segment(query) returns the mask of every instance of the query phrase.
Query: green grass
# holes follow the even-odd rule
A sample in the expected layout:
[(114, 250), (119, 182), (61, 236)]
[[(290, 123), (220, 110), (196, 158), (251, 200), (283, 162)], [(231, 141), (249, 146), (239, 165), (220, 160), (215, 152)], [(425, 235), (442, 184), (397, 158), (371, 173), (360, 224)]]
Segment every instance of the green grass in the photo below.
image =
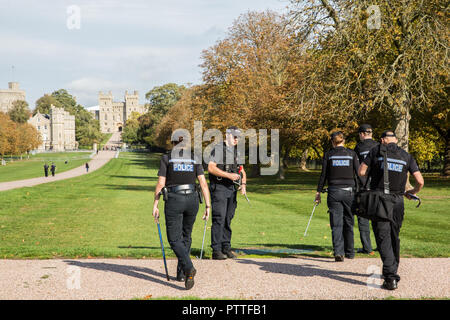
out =
[[(58, 153), (40, 153), (32, 156), (28, 159), (19, 160), (12, 162), (8, 162), (7, 166), (0, 166), (0, 182), (5, 182), (39, 177), (44, 176), (44, 171), (43, 167), (46, 162), (50, 167), (52, 162), (56, 165), (56, 173), (67, 171), (82, 165), (91, 159), (89, 158), (90, 152), (60, 152)], [(65, 161), (69, 161), (66, 165)]]
[[(121, 153), (119, 159), (114, 159), (100, 169), (83, 176), (33, 187), (0, 192), (0, 258), (43, 258), (62, 257), (67, 258), (100, 257), (140, 258), (161, 257), (158, 232), (151, 213), (159, 155), (131, 153)], [(306, 237), (303, 236), (312, 208), (318, 172), (299, 172), (289, 169), (286, 179), (281, 181), (274, 177), (264, 177), (248, 180), (249, 206), (242, 195), (238, 194), (238, 208), (232, 223), (233, 234), (232, 245), (234, 249), (255, 248), (262, 249), (300, 249), (309, 250), (305, 255), (330, 256), (332, 251), (331, 234), (325, 198), (316, 210)], [(406, 211), (401, 235), (401, 256), (428, 257), (450, 257), (450, 251), (449, 180), (433, 177), (426, 179), (425, 188), (420, 194), (423, 200), (420, 208), (416, 209), (413, 202), (405, 201)], [(199, 256), (201, 248), (204, 224), (201, 218), (204, 209), (202, 205), (193, 230), (192, 256)], [(162, 216), (161, 225), (167, 257), (175, 257), (169, 246), (166, 238), (164, 218)], [(205, 258), (211, 257), (210, 238), (210, 219), (205, 242)], [(289, 253), (267, 253), (257, 257), (285, 257), (294, 255)], [(355, 225), (355, 248), (361, 248), (358, 229)], [(372, 246), (376, 245), (372, 233)], [(162, 200), (159, 208), (163, 212)]]

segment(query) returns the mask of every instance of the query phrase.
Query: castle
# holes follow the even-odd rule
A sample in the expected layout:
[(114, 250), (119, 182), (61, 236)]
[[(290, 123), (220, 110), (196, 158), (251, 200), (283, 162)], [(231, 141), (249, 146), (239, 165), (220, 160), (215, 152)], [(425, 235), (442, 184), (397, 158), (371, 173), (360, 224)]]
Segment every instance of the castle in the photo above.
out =
[(129, 94), (127, 90), (125, 93), (125, 102), (113, 102), (113, 97), (111, 91), (107, 94), (99, 93), (99, 102), (98, 119), (100, 123), (100, 129), (102, 133), (121, 132), (126, 122), (131, 115), (132, 112), (145, 113), (146, 109), (145, 105), (139, 105), (139, 98), (138, 91), (134, 91), (134, 94)]
[(25, 101), (25, 91), (21, 90), (19, 87), (19, 83), (15, 82), (9, 82), (8, 85), (8, 89), (0, 89), (0, 112), (7, 113), (12, 107), (14, 102), (18, 100), (22, 100)]
[(38, 112), (28, 120), (28, 123), (32, 124), (38, 131), (41, 135), (43, 143), (37, 149), (41, 151), (46, 150), (59, 151), (74, 150), (78, 148), (78, 142), (75, 141), (75, 116), (71, 115), (62, 108), (57, 108), (51, 104), (50, 114), (42, 114)]

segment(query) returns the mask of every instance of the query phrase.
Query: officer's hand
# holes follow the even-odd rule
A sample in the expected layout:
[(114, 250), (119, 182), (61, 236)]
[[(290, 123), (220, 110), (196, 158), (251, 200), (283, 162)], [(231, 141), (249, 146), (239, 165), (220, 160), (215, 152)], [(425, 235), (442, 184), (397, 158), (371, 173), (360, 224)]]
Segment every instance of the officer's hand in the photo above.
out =
[(235, 181), (240, 179), (240, 175), (235, 173), (229, 173), (229, 176), (228, 176), (230, 180)]
[(319, 204), (321, 203), (321, 195), (318, 191), (316, 194), (315, 201), (318, 205)]
[(153, 209), (153, 213), (152, 213), (154, 217), (155, 221), (155, 222), (159, 222), (159, 211), (158, 207), (154, 207)]
[(242, 195), (245, 195), (246, 193), (246, 185), (241, 185), (240, 190)]
[(416, 196), (417, 191), (415, 189), (411, 189), (411, 190), (405, 192), (405, 197), (406, 195), (407, 199), (411, 200), (414, 199), (410, 196)]
[(205, 208), (205, 212), (202, 218), (202, 219), (207, 221), (209, 220), (210, 212), (211, 208), (210, 207), (206, 207), (208, 208)]

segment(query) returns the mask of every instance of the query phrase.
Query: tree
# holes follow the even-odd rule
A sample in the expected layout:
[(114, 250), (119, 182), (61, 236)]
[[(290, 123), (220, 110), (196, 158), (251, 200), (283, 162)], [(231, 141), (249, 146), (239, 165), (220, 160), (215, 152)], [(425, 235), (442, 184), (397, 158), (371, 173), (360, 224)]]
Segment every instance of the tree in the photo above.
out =
[(42, 139), (40, 134), (34, 126), (28, 123), (22, 123), (17, 126), (17, 149), (16, 147), (17, 153), (21, 155), (21, 159), (24, 153), (30, 154), (28, 153), (33, 150), (38, 148), (42, 143)]
[(162, 118), (168, 111), (181, 97), (186, 87), (182, 85), (178, 85), (174, 83), (169, 83), (161, 86), (157, 86), (147, 92), (145, 96), (147, 100), (149, 100), (148, 108), (149, 112), (153, 114), (158, 120)]
[[(376, 108), (386, 115), (385, 128), (393, 127), (403, 149), (408, 150), (410, 115), (416, 111), (423, 114), (431, 110), (430, 121), (435, 115), (448, 114), (448, 100), (444, 89), (448, 83), (448, 34), (446, 27), (448, 4), (438, 0), (425, 1), (421, 0), (397, 1), (379, 0), (374, 7), (371, 2), (363, 0), (291, 0), (291, 24), (297, 28), (299, 38), (307, 41), (309, 50), (318, 58), (313, 62), (315, 71), (299, 90), (306, 92), (318, 92), (312, 100), (319, 101), (336, 114), (342, 112), (354, 113), (351, 119), (360, 120), (367, 119), (367, 114)], [(446, 122), (446, 130), (440, 130), (445, 138), (449, 125), (444, 115), (440, 122)]]
[(140, 116), (140, 114), (136, 112), (132, 112), (129, 119), (126, 122), (125, 128), (123, 129), (122, 138), (123, 142), (124, 142), (130, 145), (139, 143), (138, 134), (139, 126), (140, 124), (138, 119)]
[(26, 123), (30, 117), (31, 114), (26, 101), (20, 100), (18, 100), (13, 102), (12, 107), (9, 111), (8, 114), (11, 120), (17, 123)]
[(18, 133), (17, 128), (17, 124), (10, 119), (9, 116), (4, 113), (0, 112), (0, 153), (2, 160), (6, 154), (10, 154), (8, 155), (16, 154), (17, 148)]
[(48, 114), (50, 113), (51, 105), (55, 106), (56, 107), (61, 108), (62, 106), (57, 99), (51, 95), (45, 94), (43, 97), (39, 98), (36, 102), (36, 106), (33, 112), (33, 116), (38, 112), (42, 114)]

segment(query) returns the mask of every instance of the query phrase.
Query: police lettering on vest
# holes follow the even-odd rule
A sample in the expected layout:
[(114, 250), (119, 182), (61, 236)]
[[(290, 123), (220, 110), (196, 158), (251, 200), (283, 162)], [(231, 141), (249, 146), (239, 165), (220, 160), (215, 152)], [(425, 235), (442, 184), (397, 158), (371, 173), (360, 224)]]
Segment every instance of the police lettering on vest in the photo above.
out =
[[(201, 164), (196, 163), (194, 159), (193, 153), (189, 151), (182, 150), (179, 155), (179, 157), (173, 158), (170, 151), (162, 156), (158, 173), (158, 176), (162, 176), (166, 177), (166, 186), (168, 187), (177, 185), (188, 184), (195, 184), (197, 176), (204, 174), (203, 168)], [(184, 152), (189, 152), (190, 157), (184, 158), (183, 156)]]
[[(405, 188), (408, 172), (412, 174), (417, 171), (420, 171), (415, 160), (411, 155), (399, 147), (394, 143), (387, 144), (387, 162), (389, 178), (389, 188), (391, 193), (403, 193)], [(370, 168), (369, 175), (371, 179), (370, 186), (371, 190), (384, 190), (383, 182), (384, 168), (384, 164), (383, 157), (380, 152), (380, 146), (377, 146), (370, 151), (369, 155), (362, 161)]]
[(322, 171), (317, 190), (318, 192), (322, 192), (326, 181), (328, 181), (328, 187), (338, 187), (342, 188), (353, 187), (355, 186), (355, 181), (356, 171), (359, 166), (358, 158), (355, 152), (342, 146), (339, 146), (325, 153), (322, 165)]

